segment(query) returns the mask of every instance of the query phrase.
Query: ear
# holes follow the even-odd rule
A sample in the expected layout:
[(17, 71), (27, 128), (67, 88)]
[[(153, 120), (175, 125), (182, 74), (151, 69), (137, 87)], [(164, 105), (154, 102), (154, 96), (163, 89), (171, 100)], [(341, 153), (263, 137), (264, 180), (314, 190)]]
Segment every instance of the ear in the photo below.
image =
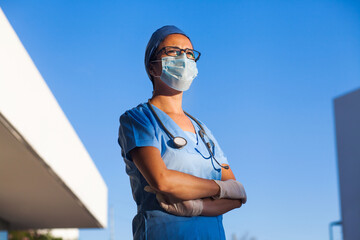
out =
[(156, 75), (155, 74), (153, 63), (150, 63), (149, 66), (149, 74), (152, 76)]
[[(157, 69), (159, 68), (158, 62), (154, 63), (155, 62), (151, 62), (149, 65), (149, 74), (154, 77), (160, 75), (158, 74), (162, 74), (161, 73), (161, 69)], [(157, 72), (156, 71), (156, 70), (160, 71), (160, 73)]]

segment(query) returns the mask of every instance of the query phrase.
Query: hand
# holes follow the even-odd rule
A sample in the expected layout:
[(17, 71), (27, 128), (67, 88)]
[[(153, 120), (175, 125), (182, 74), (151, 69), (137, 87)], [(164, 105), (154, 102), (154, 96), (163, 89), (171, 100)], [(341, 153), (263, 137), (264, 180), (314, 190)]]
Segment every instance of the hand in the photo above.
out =
[(179, 216), (197, 216), (201, 214), (203, 209), (203, 200), (201, 199), (194, 200), (180, 201), (174, 202), (176, 201), (172, 200), (166, 199), (164, 195), (156, 191), (150, 186), (146, 186), (144, 189), (145, 191), (156, 194), (156, 196), (157, 200), (162, 208), (166, 211), (172, 214)]
[(245, 204), (247, 200), (247, 198), (245, 190), (243, 186), (240, 182), (231, 179), (225, 181), (213, 180), (219, 185), (220, 189), (220, 193), (219, 196), (215, 196), (212, 198), (216, 199), (227, 198), (233, 199), (237, 199), (241, 200), (242, 204)]

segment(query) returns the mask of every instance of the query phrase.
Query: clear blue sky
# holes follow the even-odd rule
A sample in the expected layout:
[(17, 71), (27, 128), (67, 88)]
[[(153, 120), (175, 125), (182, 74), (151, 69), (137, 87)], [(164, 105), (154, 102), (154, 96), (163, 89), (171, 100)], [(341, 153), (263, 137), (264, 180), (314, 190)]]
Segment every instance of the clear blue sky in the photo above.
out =
[[(237, 179), (245, 185), (248, 195), (248, 203), (241, 208), (224, 215), (224, 225), (229, 240), (234, 232), (238, 237), (246, 234), (259, 240), (313, 240), (328, 239), (328, 223), (340, 219), (333, 110), (332, 100), (336, 97), (360, 87), (360, 3), (355, 1), (235, 1), (36, 1), (0, 0), (0, 5), (31, 57), (95, 162), (109, 189), (109, 206), (114, 206), (116, 239), (131, 239), (131, 221), (137, 209), (132, 199), (129, 182), (117, 142), (118, 118), (126, 110), (146, 101), (151, 95), (152, 87), (145, 72), (143, 62), (145, 47), (153, 31), (164, 25), (173, 24), (184, 30), (191, 37), (195, 48), (202, 53), (198, 66), (199, 74), (189, 91), (184, 94), (184, 109), (206, 123), (216, 137), (227, 156)], [(85, 240), (109, 239), (109, 229), (101, 230), (81, 230), (80, 239)]]

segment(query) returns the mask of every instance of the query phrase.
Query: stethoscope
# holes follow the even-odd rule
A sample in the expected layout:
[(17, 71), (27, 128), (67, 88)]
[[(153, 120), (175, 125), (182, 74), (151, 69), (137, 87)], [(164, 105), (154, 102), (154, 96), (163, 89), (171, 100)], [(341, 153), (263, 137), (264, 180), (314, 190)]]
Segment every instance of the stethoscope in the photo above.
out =
[[(184, 138), (180, 136), (176, 136), (176, 137), (170, 133), (170, 132), (164, 125), (160, 119), (152, 106), (152, 105), (149, 100), (147, 104), (152, 113), (160, 124), (163, 129), (172, 140), (172, 142), (175, 148), (180, 149), (187, 145), (187, 140)], [(216, 159), (211, 148), (211, 147), (215, 147), (215, 143), (213, 141), (207, 142), (206, 141), (204, 136), (207, 136), (208, 140), (209, 138), (201, 124), (192, 116), (186, 112), (184, 111), (185, 114), (189, 117), (196, 122), (200, 129), (198, 132), (208, 151), (210, 155), (220, 167), (225, 169), (229, 169), (229, 166), (222, 166)], [(214, 146), (211, 146), (211, 142), (212, 144)]]

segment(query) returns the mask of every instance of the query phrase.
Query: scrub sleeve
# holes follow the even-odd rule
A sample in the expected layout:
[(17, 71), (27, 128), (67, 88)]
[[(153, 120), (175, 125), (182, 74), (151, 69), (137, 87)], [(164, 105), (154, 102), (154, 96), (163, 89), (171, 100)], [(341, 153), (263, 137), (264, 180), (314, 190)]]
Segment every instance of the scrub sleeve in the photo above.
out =
[(136, 113), (135, 112), (128, 111), (120, 117), (119, 140), (122, 150), (126, 156), (127, 159), (131, 159), (129, 153), (132, 149), (136, 147), (151, 146), (155, 147), (159, 149), (160, 148), (158, 139), (156, 138), (154, 126), (152, 124), (149, 119)]

